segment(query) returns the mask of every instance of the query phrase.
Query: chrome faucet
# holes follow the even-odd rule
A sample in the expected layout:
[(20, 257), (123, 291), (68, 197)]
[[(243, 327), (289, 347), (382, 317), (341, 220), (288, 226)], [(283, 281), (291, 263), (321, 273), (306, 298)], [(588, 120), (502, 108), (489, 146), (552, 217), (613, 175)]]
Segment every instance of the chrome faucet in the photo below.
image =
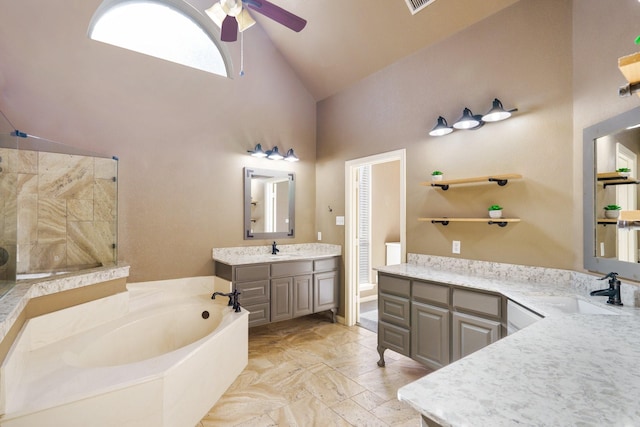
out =
[(274, 241), (272, 244), (272, 255), (278, 255), (276, 254), (280, 251), (277, 247), (277, 243)]
[(229, 297), (229, 299), (228, 306), (232, 306), (232, 307), (235, 312), (239, 312), (241, 311), (240, 304), (238, 300), (238, 297), (241, 293), (236, 289), (234, 289), (233, 292), (229, 293), (215, 292), (212, 294), (211, 299), (215, 299), (216, 296), (225, 296)]
[(609, 304), (622, 306), (623, 304), (621, 300), (620, 292), (621, 282), (617, 277), (618, 273), (614, 272), (611, 272), (604, 277), (597, 280), (602, 280), (609, 279), (609, 288), (597, 290), (590, 292), (590, 296), (608, 296), (607, 304)]

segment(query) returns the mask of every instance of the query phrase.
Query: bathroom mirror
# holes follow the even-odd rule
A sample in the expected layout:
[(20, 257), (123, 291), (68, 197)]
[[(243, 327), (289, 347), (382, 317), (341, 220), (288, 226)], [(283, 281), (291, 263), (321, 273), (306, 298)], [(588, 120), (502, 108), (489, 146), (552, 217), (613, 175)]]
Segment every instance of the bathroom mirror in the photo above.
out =
[[(640, 173), (639, 169), (640, 151), (640, 106), (632, 110), (609, 119), (585, 129), (583, 134), (584, 214), (583, 224), (584, 240), (584, 267), (588, 270), (601, 273), (616, 272), (629, 279), (640, 280), (639, 254), (640, 250), (640, 237), (637, 230), (617, 228), (617, 218), (606, 218), (604, 206), (617, 205), (624, 211), (638, 211), (640, 203)], [(630, 171), (620, 172), (624, 167)]]
[(295, 178), (294, 173), (283, 171), (249, 168), (244, 168), (244, 239), (270, 239), (290, 237), (294, 237), (295, 195)]

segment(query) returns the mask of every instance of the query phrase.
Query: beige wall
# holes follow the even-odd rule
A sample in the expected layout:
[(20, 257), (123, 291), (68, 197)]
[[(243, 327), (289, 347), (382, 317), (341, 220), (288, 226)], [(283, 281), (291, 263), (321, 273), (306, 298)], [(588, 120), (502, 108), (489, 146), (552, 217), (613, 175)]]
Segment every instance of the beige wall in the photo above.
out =
[[(131, 265), (130, 281), (151, 280), (212, 274), (211, 249), (217, 247), (262, 244), (243, 240), (242, 170), (244, 166), (295, 171), (297, 180), (296, 237), (285, 243), (311, 242), (315, 232), (315, 141), (316, 103), (258, 25), (245, 34), (245, 76), (228, 79), (89, 40), (86, 35), (88, 23), (100, 0), (75, 1), (0, 0), (0, 107), (15, 127), (25, 132), (81, 148), (119, 157), (119, 239), (118, 258)], [(301, 161), (295, 164), (278, 164), (262, 159), (251, 158), (245, 152), (259, 142), (267, 149), (277, 144), (283, 152), (292, 146)], [(227, 44), (235, 64), (239, 64), (239, 43)]]
[[(429, 47), (381, 71), (318, 105), (318, 182), (327, 182), (329, 177), (341, 177), (344, 161), (401, 148), (407, 148), (407, 252), (451, 256), (451, 241), (461, 240), (461, 257), (474, 259), (564, 268), (575, 267), (580, 252), (575, 245), (577, 230), (567, 226), (578, 213), (573, 205), (572, 86), (571, 1), (538, 0), (520, 2), (435, 46)], [(453, 123), (467, 106), (477, 114), (488, 110), (494, 97), (500, 98), (507, 108), (518, 107), (520, 111), (510, 121), (488, 124), (478, 131), (456, 132), (440, 139), (426, 135), (441, 114)], [(505, 188), (492, 185), (454, 187), (446, 192), (419, 185), (435, 169), (443, 170), (450, 179), (512, 172), (524, 174), (524, 180), (511, 182)], [(506, 216), (523, 218), (521, 223), (503, 228), (481, 224), (452, 224), (446, 227), (416, 221), (419, 216), (487, 216), (487, 207), (495, 203), (503, 205)], [(344, 213), (344, 181), (340, 178), (318, 189), (318, 206), (333, 205)], [(345, 230), (333, 226), (325, 211), (318, 209), (317, 214), (320, 230), (334, 243), (343, 243)]]
[[(394, 161), (372, 165), (372, 207), (371, 211), (372, 223), (372, 267), (384, 266), (386, 262), (386, 242), (400, 242), (400, 197), (399, 193), (400, 183), (400, 161)], [(373, 283), (376, 283), (376, 276), (375, 271), (372, 274)]]
[[(265, 146), (294, 147), (302, 162), (277, 166), (297, 173), (296, 238), (286, 243), (315, 241), (315, 231), (322, 231), (323, 242), (344, 244), (344, 227), (335, 225), (335, 216), (344, 214), (344, 161), (401, 148), (407, 148), (407, 251), (451, 256), (451, 240), (462, 241), (461, 257), (533, 265), (580, 269), (582, 265), (582, 128), (638, 105), (638, 97), (619, 99), (616, 88), (625, 82), (616, 65), (617, 58), (637, 50), (632, 41), (639, 31), (640, 9), (636, 0), (605, 2), (598, 0), (522, 0), (488, 19), (396, 63), (317, 105), (258, 26), (245, 34), (245, 77), (230, 80), (87, 40), (87, 23), (100, 0), (77, 1), (0, 0), (0, 108), (20, 130), (85, 149), (119, 156), (119, 258), (131, 264), (131, 281), (211, 274), (210, 248), (255, 243), (242, 240), (242, 166), (269, 167), (273, 164), (248, 157), (244, 152), (259, 141)], [(466, 106), (480, 114), (488, 109), (494, 96), (520, 110), (513, 119), (471, 132), (457, 132), (441, 139), (426, 136), (439, 114), (454, 122)], [(504, 228), (459, 224), (442, 227), (416, 221), (421, 215), (486, 215), (487, 205), (502, 203), (506, 215), (523, 218), (521, 223)], [(450, 179), (512, 171), (525, 177), (506, 186), (465, 186), (444, 192), (419, 185), (433, 169), (443, 170)], [(239, 45), (229, 46), (235, 64), (239, 63)]]

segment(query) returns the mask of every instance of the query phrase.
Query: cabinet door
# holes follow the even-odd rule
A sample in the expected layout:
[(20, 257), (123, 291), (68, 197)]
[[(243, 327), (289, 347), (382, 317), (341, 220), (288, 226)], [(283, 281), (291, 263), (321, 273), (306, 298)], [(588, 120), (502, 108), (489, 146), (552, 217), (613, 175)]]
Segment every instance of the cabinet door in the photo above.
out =
[(338, 271), (331, 271), (329, 272), (314, 274), (314, 299), (313, 303), (314, 307), (314, 312), (318, 312), (336, 308), (338, 305)]
[(273, 322), (292, 318), (293, 314), (293, 278), (289, 277), (274, 279), (271, 280), (271, 321)]
[(449, 316), (450, 310), (418, 302), (412, 302), (411, 354), (411, 358), (420, 362), (431, 368), (437, 369), (446, 365), (450, 362), (450, 354), (449, 345), (450, 341), (449, 332), (450, 325)]
[(306, 275), (302, 276), (297, 276), (293, 278), (293, 317), (301, 316), (313, 313), (313, 283), (311, 275)]
[(486, 319), (461, 313), (453, 313), (452, 318), (452, 362), (470, 354), (496, 341), (500, 338), (500, 333), (501, 323), (496, 321)]

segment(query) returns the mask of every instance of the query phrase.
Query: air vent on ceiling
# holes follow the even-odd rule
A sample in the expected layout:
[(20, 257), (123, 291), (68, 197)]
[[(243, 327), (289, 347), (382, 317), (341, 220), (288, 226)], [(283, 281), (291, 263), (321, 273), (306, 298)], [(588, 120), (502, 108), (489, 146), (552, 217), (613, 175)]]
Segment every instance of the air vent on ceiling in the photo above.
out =
[(415, 15), (417, 13), (436, 0), (405, 0), (406, 3), (411, 13)]

